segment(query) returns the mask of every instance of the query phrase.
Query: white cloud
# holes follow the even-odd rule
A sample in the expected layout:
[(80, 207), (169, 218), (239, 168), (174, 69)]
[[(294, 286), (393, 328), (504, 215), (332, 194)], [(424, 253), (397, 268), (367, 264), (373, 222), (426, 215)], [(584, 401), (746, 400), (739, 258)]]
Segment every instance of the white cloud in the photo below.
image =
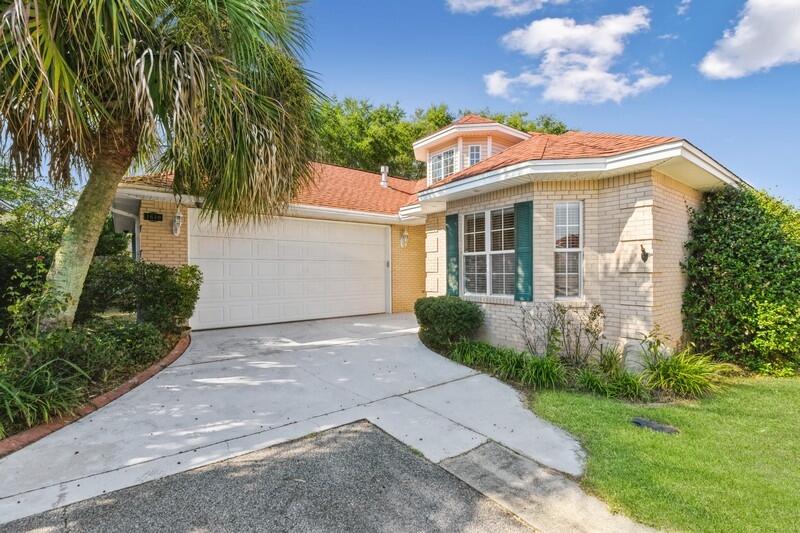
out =
[(703, 57), (698, 69), (707, 77), (717, 79), (739, 78), (781, 65), (800, 62), (800, 7), (797, 0), (748, 0), (734, 29), (725, 31), (722, 38), (716, 42), (714, 48)]
[(685, 15), (688, 11), (691, 5), (692, 0), (681, 0), (676, 9), (679, 16), (681, 16)]
[(514, 16), (525, 15), (542, 8), (546, 3), (559, 4), (565, 4), (570, 0), (446, 0), (451, 11), (459, 13), (476, 13), (488, 9), (492, 9), (496, 15), (503, 16)]
[(663, 40), (677, 40), (679, 37), (679, 35), (672, 33), (665, 33), (667, 34), (662, 34), (658, 36), (658, 39)]
[(631, 9), (628, 13), (603, 16), (591, 24), (577, 24), (573, 18), (547, 18), (534, 21), (526, 27), (514, 30), (502, 37), (502, 42), (508, 49), (541, 59), (535, 71), (528, 70), (516, 76), (509, 76), (505, 71), (499, 70), (483, 76), (489, 95), (514, 99), (514, 89), (521, 87), (543, 87), (543, 98), (551, 101), (600, 103), (607, 101), (617, 102), (668, 82), (671, 77), (655, 75), (644, 69), (629, 73), (611, 72), (615, 60), (624, 52), (626, 37), (649, 28), (649, 9), (639, 6)]

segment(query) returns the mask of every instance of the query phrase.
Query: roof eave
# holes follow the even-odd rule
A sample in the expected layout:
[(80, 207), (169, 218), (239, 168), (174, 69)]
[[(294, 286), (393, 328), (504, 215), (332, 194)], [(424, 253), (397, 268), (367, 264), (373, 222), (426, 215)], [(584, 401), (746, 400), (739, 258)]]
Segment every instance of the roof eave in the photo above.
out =
[[(418, 196), (421, 203), (456, 199), (532, 181), (536, 179), (586, 179), (606, 177), (611, 175), (648, 168), (655, 168), (680, 181), (686, 178), (676, 174), (680, 167), (666, 165), (672, 161), (686, 161), (704, 173), (703, 178), (713, 177), (720, 185), (740, 186), (749, 184), (686, 140), (679, 140), (651, 147), (605, 157), (527, 161), (496, 169), (448, 183), (420, 192)], [(706, 184), (707, 178), (701, 186), (695, 188), (714, 188)]]

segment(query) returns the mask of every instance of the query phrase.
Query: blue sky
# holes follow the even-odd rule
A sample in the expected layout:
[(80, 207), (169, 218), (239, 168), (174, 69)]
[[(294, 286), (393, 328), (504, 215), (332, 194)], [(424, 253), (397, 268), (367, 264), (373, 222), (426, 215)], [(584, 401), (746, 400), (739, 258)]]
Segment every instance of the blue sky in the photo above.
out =
[(656, 1), (546, 0), (310, 0), (306, 7), (312, 42), (306, 65), (316, 72), (325, 94), (366, 98), (375, 103), (398, 103), (408, 111), (434, 103), (447, 103), (453, 109), (525, 110), (531, 114), (552, 113), (574, 128), (591, 131), (680, 136), (688, 139), (747, 180), (800, 206), (800, 166), (794, 161), (800, 146), (800, 2), (796, 0), (660, 0)]

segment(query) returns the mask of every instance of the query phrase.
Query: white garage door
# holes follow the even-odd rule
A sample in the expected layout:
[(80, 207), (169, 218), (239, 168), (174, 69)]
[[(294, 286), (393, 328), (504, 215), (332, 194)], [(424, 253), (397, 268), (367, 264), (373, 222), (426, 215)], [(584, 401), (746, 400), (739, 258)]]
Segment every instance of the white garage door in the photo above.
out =
[(337, 222), (295, 218), (278, 218), (265, 224), (222, 228), (213, 221), (201, 221), (193, 209), (190, 213), (189, 260), (203, 271), (203, 282), (197, 306), (191, 324), (194, 329), (227, 327), (387, 312), (388, 288), (389, 226)]

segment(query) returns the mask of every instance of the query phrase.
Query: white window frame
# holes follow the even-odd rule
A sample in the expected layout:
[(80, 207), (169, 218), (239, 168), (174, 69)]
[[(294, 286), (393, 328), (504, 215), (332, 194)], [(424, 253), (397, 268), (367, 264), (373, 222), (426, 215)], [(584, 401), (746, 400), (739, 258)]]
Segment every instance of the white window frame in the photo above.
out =
[[(570, 200), (572, 201), (555, 202), (553, 210), (553, 247), (554, 253), (553, 257), (554, 261), (554, 278), (553, 295), (556, 300), (580, 300), (584, 298), (584, 235), (585, 231), (584, 226), (584, 202), (580, 200)], [(555, 294), (556, 290), (555, 277), (557, 273), (555, 271), (555, 253), (579, 253), (578, 284), (578, 294), (570, 296), (559, 296)], [(568, 206), (572, 204), (578, 204), (579, 208), (579, 242), (580, 246), (576, 248), (556, 248), (557, 236), (557, 228), (560, 226), (556, 223), (558, 206)]]
[[(495, 211), (509, 210), (514, 211), (514, 206), (499, 206), (484, 210), (468, 212), (460, 215), (460, 247), (459, 271), (461, 294), (470, 297), (483, 297), (502, 298), (510, 300), (514, 300), (515, 294), (494, 294), (492, 290), (492, 256), (500, 254), (516, 254), (516, 246), (511, 250), (491, 250), (491, 213)], [(466, 291), (466, 263), (465, 256), (486, 256), (486, 293), (474, 293)], [(482, 214), (484, 218), (485, 248), (483, 252), (465, 252), (466, 237), (466, 217)], [(516, 240), (517, 222), (515, 217), (513, 229)]]
[[(468, 146), (467, 152), (468, 154), (468, 162), (469, 166), (479, 163), (482, 159), (482, 146), (479, 144), (473, 144)], [(475, 147), (477, 150), (477, 160), (473, 162), (473, 150)]]
[[(433, 154), (429, 158), (429, 184), (435, 183), (444, 179), (456, 172), (456, 147), (452, 147)], [(446, 170), (445, 165), (446, 156), (450, 157), (450, 164), (451, 168), (449, 172)], [(435, 170), (438, 164), (439, 169), (438, 176)]]

